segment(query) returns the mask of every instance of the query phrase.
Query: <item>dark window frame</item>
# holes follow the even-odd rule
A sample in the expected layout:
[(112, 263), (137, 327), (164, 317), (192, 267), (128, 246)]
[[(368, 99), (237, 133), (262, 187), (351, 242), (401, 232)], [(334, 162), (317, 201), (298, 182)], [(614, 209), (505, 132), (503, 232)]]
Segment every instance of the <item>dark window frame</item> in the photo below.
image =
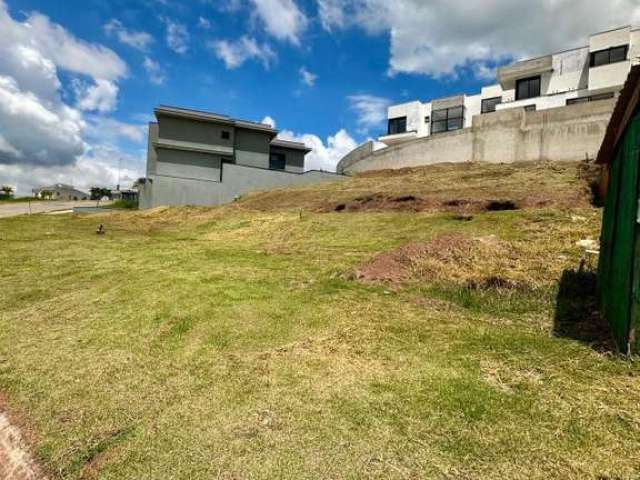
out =
[(269, 156), (269, 169), (274, 170), (286, 170), (286, 154), (279, 152), (271, 152)]
[[(520, 79), (516, 81), (516, 101), (523, 100), (540, 97), (542, 93), (542, 78), (539, 74), (538, 76), (529, 77)], [(526, 95), (522, 95), (520, 86), (527, 83), (527, 91)], [(532, 92), (531, 84), (535, 81), (537, 81), (538, 85), (537, 89), (534, 88)]]
[(608, 93), (603, 93), (589, 96), (579, 97), (571, 99), (567, 99), (566, 104), (567, 106), (572, 105), (591, 102), (611, 99), (615, 97), (615, 92), (606, 92)]
[(230, 132), (225, 130), (224, 130), (222, 131), (221, 132), (221, 139), (226, 140), (230, 140)]
[[(504, 97), (500, 96), (499, 97), (495, 97), (484, 99), (482, 99), (481, 106), (481, 112), (482, 114), (491, 113), (495, 112), (496, 110), (497, 105), (501, 104)], [(491, 107), (487, 108), (486, 105), (492, 105), (492, 109)], [(488, 103), (491, 102), (495, 102), (497, 99), (497, 102), (492, 104)]]
[[(444, 133), (459, 130), (464, 128), (464, 117), (465, 111), (464, 106), (455, 106), (457, 107), (452, 107), (435, 110), (432, 111), (431, 116), (431, 134)], [(460, 114), (456, 114), (458, 110)]]
[(566, 100), (566, 104), (567, 106), (585, 103), (591, 102), (590, 97), (577, 97), (579, 98), (568, 99)]
[[(590, 68), (595, 68), (599, 67), (623, 62), (628, 61), (629, 49), (629, 44), (624, 45), (620, 45), (613, 47), (596, 51), (590, 53)], [(623, 50), (624, 52), (623, 58), (615, 60), (612, 60), (612, 53)], [(596, 60), (600, 57), (604, 57), (607, 59), (604, 61), (600, 60), (598, 61)]]
[[(407, 133), (407, 116), (397, 117), (388, 119), (388, 126), (387, 135), (393, 135)], [(399, 126), (396, 125), (401, 125)]]

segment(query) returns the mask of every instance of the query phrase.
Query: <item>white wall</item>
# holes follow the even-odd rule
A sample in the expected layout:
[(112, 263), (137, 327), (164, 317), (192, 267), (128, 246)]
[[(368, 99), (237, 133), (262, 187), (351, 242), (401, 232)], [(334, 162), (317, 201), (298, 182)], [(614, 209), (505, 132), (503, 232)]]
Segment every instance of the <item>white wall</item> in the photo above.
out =
[(590, 36), (589, 48), (591, 52), (602, 50), (612, 47), (624, 45), (629, 43), (631, 34), (631, 28), (627, 26), (619, 29), (598, 33)]
[(465, 112), (464, 127), (467, 128), (471, 127), (472, 123), (473, 116), (481, 114), (482, 93), (477, 95), (469, 96), (465, 96), (464, 103), (465, 108)]
[(418, 101), (414, 101), (408, 103), (392, 106), (388, 108), (388, 118), (390, 119), (402, 117), (407, 117), (407, 131), (418, 131), (421, 125), (422, 111), (422, 104)]
[(631, 67), (631, 61), (626, 61), (617, 63), (590, 68), (589, 79), (589, 90), (595, 90), (619, 86), (621, 87), (625, 82)]
[(549, 82), (547, 86), (546, 94), (549, 95), (584, 89), (588, 88), (589, 68), (589, 48), (585, 47), (579, 49), (567, 51), (553, 55), (553, 72), (549, 78)]
[[(626, 61), (613, 64), (590, 68), (589, 75), (589, 90), (595, 90), (623, 85), (628, 75), (631, 65), (631, 61)], [(623, 28), (590, 36), (590, 52), (594, 52), (618, 46), (630, 44), (631, 59), (637, 54), (638, 45), (633, 43), (634, 40), (638, 41), (638, 34), (629, 27)]]

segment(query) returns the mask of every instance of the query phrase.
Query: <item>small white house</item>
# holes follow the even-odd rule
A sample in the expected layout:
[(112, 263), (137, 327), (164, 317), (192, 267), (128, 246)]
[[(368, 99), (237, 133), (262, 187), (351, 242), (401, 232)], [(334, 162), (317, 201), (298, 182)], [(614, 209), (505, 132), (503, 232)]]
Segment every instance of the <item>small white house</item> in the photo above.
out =
[(409, 140), (470, 127), (474, 116), (512, 108), (523, 108), (528, 111), (540, 110), (587, 102), (614, 98), (621, 91), (632, 65), (637, 64), (640, 56), (640, 30), (629, 26), (592, 35), (589, 39), (589, 45), (532, 59), (524, 60), (499, 69), (496, 84), (484, 87), (478, 95), (463, 94), (424, 102), (416, 101), (390, 106), (388, 110), (388, 131), (379, 140), (387, 145), (393, 145)]
[(87, 200), (91, 197), (89, 194), (76, 189), (73, 186), (59, 183), (53, 185), (40, 187), (32, 190), (33, 196), (37, 198), (49, 200), (63, 200), (68, 201)]

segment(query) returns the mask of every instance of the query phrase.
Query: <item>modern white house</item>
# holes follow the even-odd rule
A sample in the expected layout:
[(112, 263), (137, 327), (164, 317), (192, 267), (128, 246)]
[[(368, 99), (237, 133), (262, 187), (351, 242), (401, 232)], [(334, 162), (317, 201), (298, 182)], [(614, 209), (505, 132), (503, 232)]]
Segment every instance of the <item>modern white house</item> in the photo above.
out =
[(388, 107), (388, 131), (379, 140), (389, 146), (403, 143), (410, 140), (472, 127), (474, 116), (510, 109), (520, 108), (526, 111), (536, 111), (614, 98), (621, 91), (632, 65), (637, 64), (640, 56), (640, 30), (627, 26), (589, 36), (589, 45), (522, 61), (497, 69), (497, 84), (485, 87), (476, 95), (459, 95), (432, 100), (424, 103), (418, 100)]

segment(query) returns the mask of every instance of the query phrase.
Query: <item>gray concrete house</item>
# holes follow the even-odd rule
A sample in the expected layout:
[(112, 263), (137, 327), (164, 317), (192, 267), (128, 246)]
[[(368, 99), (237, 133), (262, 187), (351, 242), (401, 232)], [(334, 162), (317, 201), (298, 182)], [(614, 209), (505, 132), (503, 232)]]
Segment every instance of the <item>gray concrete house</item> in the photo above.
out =
[(33, 196), (36, 198), (52, 200), (64, 200), (68, 201), (85, 200), (90, 198), (89, 194), (76, 189), (73, 186), (59, 183), (53, 185), (40, 187), (32, 190)]
[(310, 150), (304, 144), (276, 139), (278, 131), (268, 125), (235, 119), (222, 115), (173, 107), (161, 106), (155, 109), (156, 122), (149, 124), (149, 137), (146, 178), (139, 184), (140, 208), (150, 208), (163, 205), (218, 205), (230, 202), (245, 193), (307, 183), (340, 180), (342, 176), (326, 172), (305, 171), (305, 156)]

